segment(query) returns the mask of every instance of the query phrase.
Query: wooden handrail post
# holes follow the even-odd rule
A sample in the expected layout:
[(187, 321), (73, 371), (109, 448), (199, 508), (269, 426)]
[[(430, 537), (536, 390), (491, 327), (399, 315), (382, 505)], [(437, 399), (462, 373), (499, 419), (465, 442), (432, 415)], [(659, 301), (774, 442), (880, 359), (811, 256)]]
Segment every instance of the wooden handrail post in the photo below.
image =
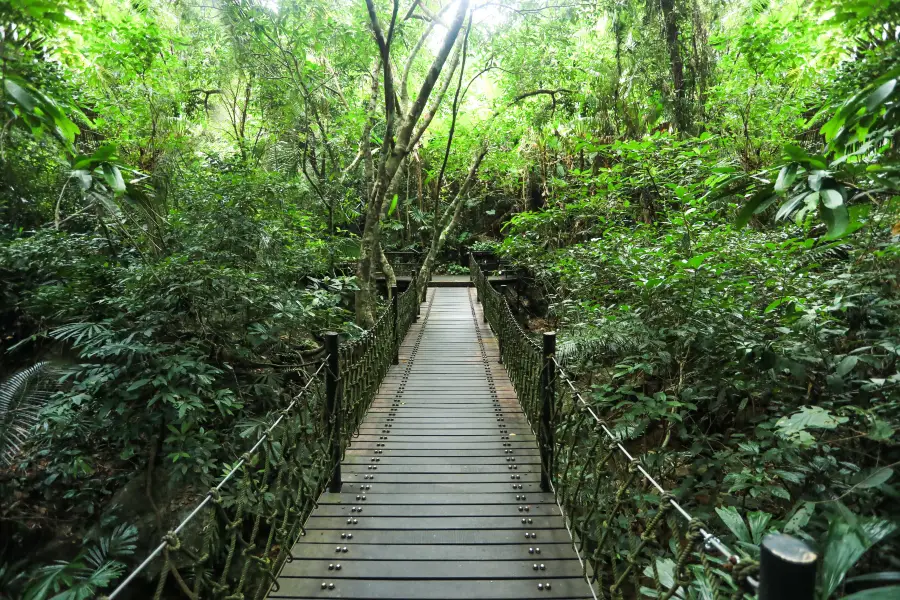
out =
[(334, 332), (327, 332), (324, 337), (325, 348), (327, 355), (325, 390), (326, 390), (326, 415), (330, 429), (329, 434), (331, 438), (331, 457), (335, 464), (329, 485), (329, 491), (338, 494), (341, 490), (342, 430), (342, 422), (341, 405), (342, 401), (339, 352), (339, 335)]
[(544, 332), (542, 354), (543, 361), (540, 378), (541, 390), (541, 409), (540, 413), (539, 438), (542, 465), (540, 486), (542, 491), (547, 492), (551, 491), (551, 471), (553, 463), (554, 441), (552, 417), (552, 412), (555, 399), (556, 368), (555, 363), (556, 332)]
[(803, 541), (785, 534), (778, 533), (765, 535), (760, 546), (759, 600), (813, 600), (815, 593), (817, 553)]
[(393, 351), (393, 364), (399, 364), (399, 350), (401, 342), (399, 328), (399, 316), (398, 289), (396, 285), (393, 285), (391, 291), (391, 298), (393, 318), (393, 334), (394, 338)]

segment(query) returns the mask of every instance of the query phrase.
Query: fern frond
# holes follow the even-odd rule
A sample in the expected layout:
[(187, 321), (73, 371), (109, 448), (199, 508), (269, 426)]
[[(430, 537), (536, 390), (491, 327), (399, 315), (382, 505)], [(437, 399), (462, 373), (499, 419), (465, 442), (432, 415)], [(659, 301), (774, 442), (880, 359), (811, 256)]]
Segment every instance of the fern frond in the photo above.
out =
[(625, 328), (609, 324), (605, 327), (578, 333), (577, 337), (570, 338), (557, 345), (556, 360), (563, 367), (577, 365), (591, 359), (604, 356), (619, 356), (633, 353), (643, 347), (647, 339), (646, 335), (632, 327)]

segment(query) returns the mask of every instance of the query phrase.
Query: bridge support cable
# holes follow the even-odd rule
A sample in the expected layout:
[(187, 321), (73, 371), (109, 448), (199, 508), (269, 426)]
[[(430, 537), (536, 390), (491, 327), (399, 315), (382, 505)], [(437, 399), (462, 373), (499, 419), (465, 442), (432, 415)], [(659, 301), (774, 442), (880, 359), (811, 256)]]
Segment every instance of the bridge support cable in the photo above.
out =
[(277, 576), (284, 564), (291, 561), (290, 549), (305, 532), (305, 523), (324, 490), (341, 490), (341, 461), (398, 350), (398, 345), (415, 319), (419, 307), (414, 286), (395, 296), (372, 328), (356, 338), (340, 341), (337, 333), (325, 334), (326, 357), (312, 366), (307, 383), (285, 407), (269, 414), (269, 423), (252, 446), (227, 468), (223, 476), (161, 540), (106, 598), (110, 600), (132, 598), (183, 598), (193, 600), (224, 597), (260, 600), (277, 587)]
[[(544, 333), (541, 346), (520, 325), (503, 295), (492, 287), (475, 257), (470, 255), (470, 273), (488, 321), (498, 339), (501, 355), (527, 415), (541, 442), (542, 486), (553, 490), (565, 518), (588, 581), (605, 597), (640, 596), (667, 598), (695, 595), (716, 597), (723, 593), (752, 596), (758, 593), (761, 600), (787, 600), (787, 596), (772, 591), (791, 589), (790, 600), (812, 600), (815, 587), (795, 583), (815, 581), (816, 554), (801, 541), (781, 534), (778, 539), (764, 538), (761, 549), (763, 567), (749, 555), (735, 553), (716, 536), (709, 527), (693, 517), (652, 474), (644, 462), (626, 449), (628, 431), (606, 422), (578, 390), (576, 383), (555, 359), (555, 333)], [(666, 459), (656, 455), (656, 464), (663, 465)]]

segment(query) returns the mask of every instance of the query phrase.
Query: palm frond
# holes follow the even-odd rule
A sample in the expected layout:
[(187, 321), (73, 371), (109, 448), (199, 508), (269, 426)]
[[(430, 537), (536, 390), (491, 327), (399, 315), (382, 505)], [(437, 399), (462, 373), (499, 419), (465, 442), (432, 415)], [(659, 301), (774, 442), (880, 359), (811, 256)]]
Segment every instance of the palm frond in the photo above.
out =
[(23, 445), (28, 439), (39, 421), (40, 411), (58, 389), (57, 379), (60, 372), (50, 361), (42, 361), (12, 375), (0, 385), (0, 464), (8, 465), (12, 463)]

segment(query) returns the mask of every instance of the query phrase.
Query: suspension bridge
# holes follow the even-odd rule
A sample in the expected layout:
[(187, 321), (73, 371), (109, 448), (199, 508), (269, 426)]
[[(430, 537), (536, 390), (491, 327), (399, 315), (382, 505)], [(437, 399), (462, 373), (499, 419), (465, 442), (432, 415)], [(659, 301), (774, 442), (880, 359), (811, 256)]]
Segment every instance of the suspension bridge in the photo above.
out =
[(540, 344), (522, 329), (510, 307), (473, 258), (470, 265), (472, 282), (443, 282), (419, 297), (414, 276), (406, 292), (393, 291), (392, 300), (372, 329), (359, 338), (341, 343), (336, 334), (326, 335), (325, 356), (295, 399), (275, 414), (265, 432), (107, 598), (263, 599), (340, 598), (433, 599), (656, 598), (660, 600), (756, 596), (766, 600), (813, 598), (816, 555), (795, 539), (776, 535), (762, 545), (759, 562), (733, 552), (665, 490), (658, 472), (629, 452), (619, 434), (596, 413), (555, 359), (555, 335), (545, 333)]

